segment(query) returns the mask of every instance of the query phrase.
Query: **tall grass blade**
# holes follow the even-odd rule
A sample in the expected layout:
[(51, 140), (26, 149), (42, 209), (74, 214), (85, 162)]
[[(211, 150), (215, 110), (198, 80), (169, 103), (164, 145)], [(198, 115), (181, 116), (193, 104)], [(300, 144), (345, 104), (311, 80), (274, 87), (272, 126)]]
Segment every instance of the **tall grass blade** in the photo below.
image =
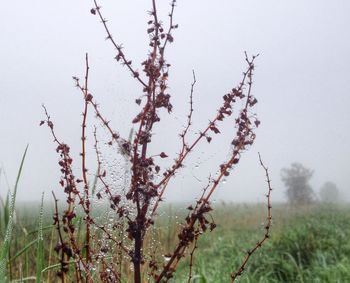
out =
[(18, 280), (14, 280), (9, 283), (21, 283), (27, 281), (31, 281), (35, 280), (35, 277), (33, 276), (28, 277), (22, 278)]
[[(45, 231), (56, 227), (52, 224), (50, 224), (42, 227), (42, 231)], [(28, 235), (37, 234), (39, 230), (37, 229), (31, 231), (30, 232), (29, 230)]]
[(37, 244), (37, 251), (36, 270), (36, 283), (40, 283), (41, 281), (41, 273), (43, 269), (44, 265), (44, 255), (43, 236), (43, 210), (44, 212), (43, 206), (44, 198), (44, 194), (43, 192), (42, 197), (40, 210), (39, 217), (38, 231)]
[(28, 144), (27, 146), (22, 157), (20, 167), (18, 172), (14, 189), (9, 206), (9, 214), (8, 223), (6, 227), (6, 231), (4, 240), (2, 245), (0, 249), (0, 279), (3, 283), (4, 278), (5, 280), (8, 253), (10, 245), (12, 235), (13, 227), (13, 218), (14, 214), (15, 206), (16, 195), (20, 177), (21, 175), (24, 162), (27, 152), (28, 148)]
[(8, 262), (12, 262), (24, 253), (31, 247), (35, 244), (37, 243), (37, 239), (36, 239), (32, 241), (27, 244), (12, 257), (8, 260)]
[(10, 196), (10, 191), (8, 191), (6, 198), (5, 204), (4, 207), (4, 228), (6, 231), (7, 224), (8, 226), (9, 218), (9, 206), (10, 200), (11, 194)]
[[(61, 263), (56, 263), (58, 264), (54, 264), (46, 267), (42, 270), (42, 273), (46, 272), (53, 269), (59, 269), (59, 268), (61, 265)], [(74, 260), (69, 260), (71, 261), (67, 261), (68, 266), (69, 265), (72, 265), (76, 263), (76, 261)]]

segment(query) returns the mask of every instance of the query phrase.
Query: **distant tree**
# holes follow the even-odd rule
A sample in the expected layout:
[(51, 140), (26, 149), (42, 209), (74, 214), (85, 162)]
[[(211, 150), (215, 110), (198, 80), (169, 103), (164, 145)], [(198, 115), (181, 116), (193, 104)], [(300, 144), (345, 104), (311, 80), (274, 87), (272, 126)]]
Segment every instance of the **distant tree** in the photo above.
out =
[(323, 203), (335, 203), (339, 201), (339, 191), (335, 183), (328, 181), (329, 182), (325, 182), (321, 188), (319, 194), (320, 198)]
[(281, 171), (281, 178), (287, 188), (286, 194), (288, 199), (289, 203), (293, 205), (310, 204), (314, 199), (314, 193), (310, 185), (309, 186), (309, 181), (313, 175), (313, 171), (309, 169), (304, 167), (301, 163), (292, 163), (289, 168), (283, 168)]

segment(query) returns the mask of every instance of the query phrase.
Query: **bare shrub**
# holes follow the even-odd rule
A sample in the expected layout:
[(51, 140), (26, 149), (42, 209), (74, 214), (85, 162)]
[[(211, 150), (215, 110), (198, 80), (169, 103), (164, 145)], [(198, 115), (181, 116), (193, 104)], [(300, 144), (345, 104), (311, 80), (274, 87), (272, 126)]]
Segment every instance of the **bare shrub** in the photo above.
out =
[[(121, 282), (126, 279), (137, 283), (145, 281), (165, 282), (172, 278), (180, 261), (187, 256), (190, 258), (188, 281), (192, 279), (192, 268), (198, 239), (204, 232), (214, 230), (216, 225), (209, 213), (213, 210), (210, 200), (223, 178), (229, 176), (235, 166), (239, 163), (242, 153), (250, 148), (255, 139), (254, 130), (261, 124), (253, 110), (257, 100), (252, 93), (253, 76), (255, 56), (250, 57), (246, 54), (245, 59), (247, 66), (239, 83), (222, 97), (221, 105), (208, 123), (192, 141), (187, 135), (192, 126), (193, 96), (196, 80), (194, 72), (189, 95), (190, 105), (185, 128), (180, 134), (181, 146), (171, 166), (163, 167), (161, 160), (169, 157), (160, 147), (157, 154), (151, 154), (149, 148), (154, 139), (153, 132), (154, 126), (161, 122), (162, 115), (171, 114), (173, 108), (167, 83), (171, 65), (166, 61), (165, 52), (174, 39), (173, 32), (178, 26), (173, 21), (175, 0), (172, 1), (168, 24), (164, 25), (158, 18), (155, 0), (153, 0), (148, 24), (149, 44), (150, 49), (147, 58), (141, 63), (142, 71), (138, 71), (126, 54), (121, 44), (114, 39), (101, 12), (101, 8), (95, 0), (91, 13), (99, 18), (107, 34), (106, 38), (112, 45), (116, 52), (115, 60), (123, 65), (131, 74), (143, 95), (135, 100), (141, 111), (135, 116), (130, 127), (136, 128), (136, 132), (128, 138), (123, 138), (110, 124), (88, 87), (89, 77), (89, 62), (87, 53), (85, 60), (85, 75), (82, 81), (77, 77), (72, 77), (83, 98), (83, 110), (81, 132), (81, 171), (77, 175), (73, 173), (73, 160), (69, 145), (56, 136), (53, 123), (45, 107), (46, 118), (40, 123), (48, 126), (57, 145), (56, 150), (60, 157), (59, 164), (61, 172), (60, 184), (66, 196), (66, 206), (63, 213), (59, 212), (57, 196), (53, 193), (56, 205), (54, 220), (60, 240), (55, 249), (60, 257), (60, 269), (58, 275), (64, 283), (72, 280), (79, 282)], [(219, 172), (215, 177), (209, 176), (206, 185), (198, 199), (191, 205), (178, 233), (178, 240), (173, 251), (166, 254), (150, 244), (151, 238), (150, 232), (153, 228), (159, 205), (168, 186), (184, 165), (186, 159), (200, 143), (209, 143), (220, 135), (220, 123), (227, 118), (232, 120), (231, 152), (218, 168)], [(104, 129), (109, 135), (108, 145), (109, 149), (126, 161), (123, 174), (115, 181), (115, 175), (103, 161), (104, 157), (97, 132)], [(95, 151), (98, 169), (94, 178), (88, 173), (87, 156), (87, 128), (90, 111), (94, 113), (96, 119), (100, 126), (94, 128)], [(271, 224), (270, 184), (267, 169), (260, 160), (266, 174), (268, 185), (268, 211), (264, 237), (247, 253), (240, 267), (231, 274), (231, 283), (241, 274), (249, 258), (268, 238)], [(105, 218), (96, 215), (94, 208), (94, 201), (103, 201), (108, 204), (108, 211)], [(233, 112), (233, 105), (244, 105), (240, 110)], [(70, 273), (70, 265), (74, 265), (74, 273)], [(83, 229), (78, 224), (80, 219), (84, 225)]]

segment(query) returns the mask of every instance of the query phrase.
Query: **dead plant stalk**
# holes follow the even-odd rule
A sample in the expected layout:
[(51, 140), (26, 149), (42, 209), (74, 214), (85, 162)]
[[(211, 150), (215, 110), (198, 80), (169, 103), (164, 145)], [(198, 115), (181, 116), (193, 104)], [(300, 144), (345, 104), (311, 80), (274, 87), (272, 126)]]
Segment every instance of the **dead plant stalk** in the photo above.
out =
[[(61, 269), (58, 273), (62, 282), (67, 282), (68, 262), (74, 258), (75, 282), (96, 282), (96, 277), (103, 282), (122, 282), (123, 268), (111, 259), (113, 254), (123, 255), (129, 259), (133, 267), (133, 282), (142, 283), (145, 274), (156, 282), (166, 282), (172, 277), (180, 261), (186, 256), (190, 256), (189, 274), (188, 283), (192, 279), (195, 251), (199, 248), (197, 240), (206, 231), (215, 229), (216, 225), (210, 213), (213, 209), (210, 200), (223, 178), (229, 176), (232, 170), (238, 163), (243, 152), (251, 146), (255, 139), (255, 130), (260, 123), (252, 109), (257, 102), (252, 93), (253, 76), (255, 56), (250, 57), (245, 53), (247, 67), (243, 74), (241, 81), (224, 96), (221, 105), (206, 127), (190, 142), (189, 131), (192, 126), (194, 88), (196, 83), (196, 77), (194, 72), (190, 92), (190, 107), (185, 128), (180, 135), (181, 145), (179, 153), (175, 156), (173, 166), (162, 168), (160, 159), (168, 158), (168, 154), (162, 151), (152, 155), (149, 151), (154, 125), (161, 121), (162, 112), (172, 113), (171, 96), (168, 89), (169, 70), (171, 66), (165, 59), (166, 48), (173, 42), (173, 31), (179, 26), (173, 23), (176, 0), (172, 0), (167, 29), (158, 18), (156, 1), (152, 0), (152, 7), (148, 24), (149, 44), (150, 49), (147, 58), (141, 63), (142, 73), (133, 67), (132, 61), (128, 59), (121, 44), (114, 39), (102, 14), (100, 5), (95, 1), (91, 13), (99, 18), (107, 35), (106, 39), (111, 43), (116, 52), (115, 60), (124, 65), (141, 88), (142, 95), (134, 100), (141, 108), (131, 123), (137, 128), (135, 136), (128, 140), (121, 137), (101, 112), (100, 108), (88, 86), (90, 66), (87, 53), (85, 59), (85, 78), (82, 85), (78, 77), (73, 77), (76, 86), (81, 92), (84, 100), (81, 129), (81, 171), (78, 178), (73, 173), (73, 159), (70, 154), (70, 147), (58, 139), (54, 130), (54, 125), (44, 106), (46, 117), (40, 124), (47, 124), (57, 146), (56, 150), (60, 157), (59, 165), (62, 176), (59, 182), (65, 193), (67, 206), (61, 216), (58, 210), (58, 200), (54, 193), (55, 205), (54, 223), (58, 231), (59, 241), (54, 250), (60, 254)], [(163, 199), (163, 195), (171, 181), (184, 165), (188, 157), (202, 141), (210, 143), (213, 138), (220, 134), (219, 123), (232, 116), (235, 130), (230, 141), (232, 148), (228, 158), (219, 167), (216, 177), (209, 177), (207, 185), (199, 199), (191, 206), (178, 235), (178, 241), (172, 253), (167, 255), (168, 261), (164, 263), (161, 252), (159, 256), (145, 254), (146, 236), (156, 217), (159, 204)], [(121, 190), (116, 189), (109, 179), (111, 174), (102, 161), (97, 131), (103, 128), (111, 135), (107, 144), (112, 148), (117, 144), (119, 154), (128, 160), (130, 171), (130, 182)], [(95, 178), (94, 186), (98, 186), (97, 193), (93, 196), (89, 180), (87, 160), (87, 131), (90, 109), (95, 113), (95, 117), (102, 127), (94, 126), (94, 146), (98, 168)], [(268, 219), (265, 236), (255, 247), (248, 252), (237, 272), (231, 274), (231, 283), (241, 274), (250, 257), (268, 238), (271, 224), (270, 181), (267, 170), (260, 158), (261, 166), (265, 169), (269, 190), (267, 195), (268, 205)], [(114, 220), (112, 228), (106, 223), (100, 223), (93, 217), (91, 200), (95, 198), (107, 201)], [(82, 210), (85, 223), (85, 237), (83, 243), (77, 237), (75, 222), (78, 207)], [(244, 104), (243, 109), (233, 112), (233, 105)], [(123, 261), (121, 257), (119, 264)]]

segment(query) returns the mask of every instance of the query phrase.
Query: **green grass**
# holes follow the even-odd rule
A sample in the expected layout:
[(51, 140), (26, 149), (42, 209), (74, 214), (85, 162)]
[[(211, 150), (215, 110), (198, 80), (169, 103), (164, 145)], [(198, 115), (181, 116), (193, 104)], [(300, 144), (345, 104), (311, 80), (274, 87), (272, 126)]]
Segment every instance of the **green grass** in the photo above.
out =
[[(239, 282), (330, 282), (350, 282), (350, 209), (345, 207), (319, 206), (292, 209), (282, 205), (275, 205), (273, 209), (273, 218), (272, 237), (250, 260)], [(219, 205), (213, 214), (217, 227), (213, 232), (207, 232), (200, 238), (194, 259), (195, 265), (191, 282), (196, 283), (208, 282), (213, 283), (229, 282), (229, 274), (238, 268), (246, 252), (262, 237), (264, 232), (263, 225), (265, 218), (265, 205), (236, 205)], [(7, 276), (10, 282), (31, 282), (57, 282), (55, 272), (59, 266), (56, 254), (52, 251), (57, 239), (55, 228), (50, 225), (52, 220), (52, 208), (43, 206), (38, 209), (38, 205), (28, 206), (17, 207), (17, 223), (13, 227), (13, 235), (10, 250), (7, 257)], [(154, 239), (165, 253), (171, 250), (177, 239), (177, 233), (179, 221), (185, 210), (177, 206), (163, 208), (164, 213), (156, 223), (157, 231), (154, 235)], [(179, 265), (178, 271), (170, 282), (188, 282), (188, 258)], [(5, 244), (3, 236), (0, 240), (1, 247)], [(32, 263), (32, 258), (36, 259), (36, 264)], [(125, 282), (129, 280), (125, 276)], [(128, 265), (127, 259), (124, 264)]]
[[(289, 211), (290, 215), (284, 214), (281, 207), (276, 209), (274, 224), (270, 241), (256, 254), (252, 257), (243, 275), (239, 278), (239, 282), (306, 282), (350, 282), (350, 210), (345, 208), (317, 207), (301, 212), (295, 211)], [(228, 282), (229, 274), (238, 267), (246, 251), (259, 239), (263, 232), (255, 229), (249, 225), (243, 226), (220, 224), (216, 232), (220, 236), (213, 234), (205, 235), (199, 243), (199, 247), (196, 257), (195, 279), (191, 282)], [(184, 263), (173, 282), (187, 282), (185, 274), (188, 267)], [(226, 218), (221, 218), (224, 223), (229, 220), (228, 215)], [(226, 210), (229, 216), (230, 210)], [(222, 217), (226, 214), (222, 211)], [(242, 219), (246, 218), (242, 214)]]
[(0, 251), (0, 280), (6, 280), (7, 276), (7, 264), (10, 254), (10, 248), (13, 231), (15, 212), (15, 204), (17, 191), (19, 182), (23, 167), (28, 147), (27, 146), (22, 157), (15, 184), (14, 189), (10, 197), (8, 193), (6, 202), (3, 208), (4, 222), (5, 224), (4, 229), (5, 233), (1, 244)]

